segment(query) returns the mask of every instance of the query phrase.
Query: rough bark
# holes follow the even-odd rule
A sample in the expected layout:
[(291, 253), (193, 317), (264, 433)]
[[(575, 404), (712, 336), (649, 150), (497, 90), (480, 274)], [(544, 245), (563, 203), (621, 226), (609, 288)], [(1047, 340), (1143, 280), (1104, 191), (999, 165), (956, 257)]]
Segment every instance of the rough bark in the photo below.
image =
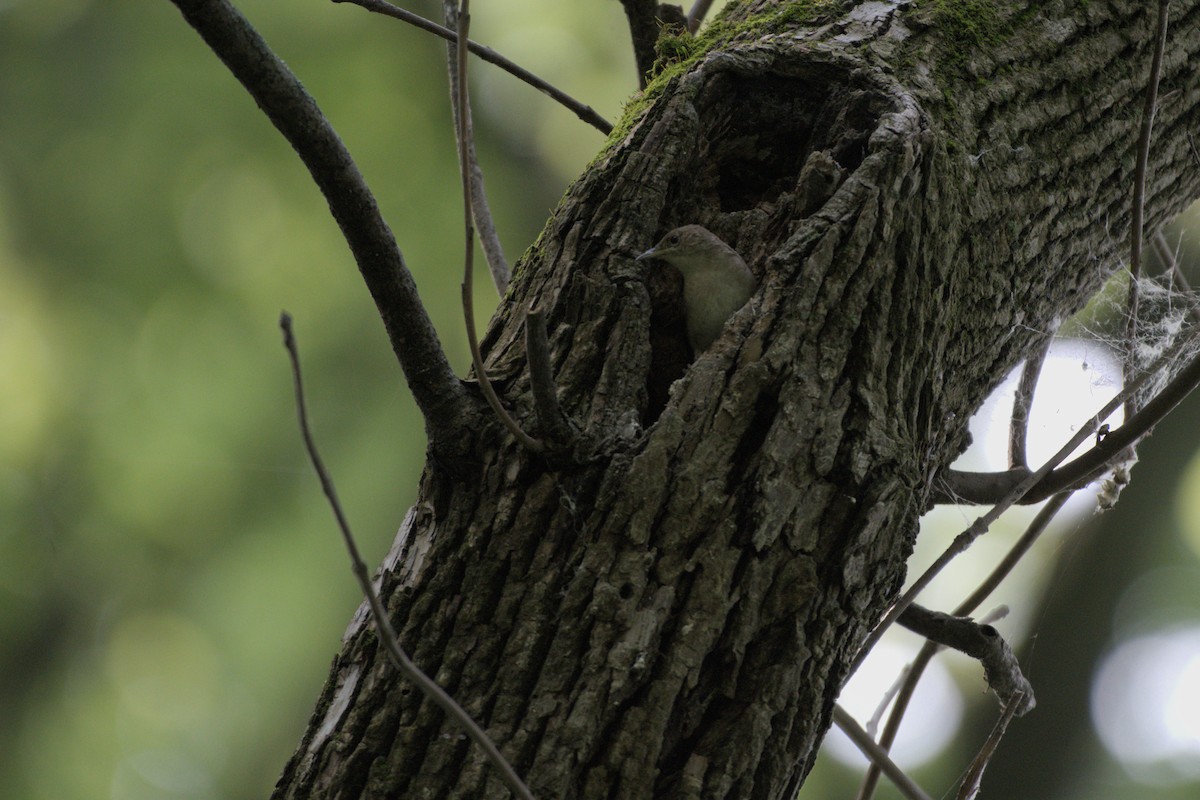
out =
[[(860, 642), (896, 593), (936, 476), (964, 446), (967, 418), (997, 381), (1116, 270), (1126, 237), (1138, 118), (1152, 38), (1153, 9), (1142, 2), (1085, 3), (860, 3), (751, 3), (726, 15), (708, 53), (657, 78), (630, 122), (574, 186), (523, 261), (485, 342), (490, 372), (507, 403), (532, 426), (521, 314), (533, 299), (545, 311), (562, 405), (586, 433), (571, 455), (546, 458), (522, 451), (495, 426), (472, 430), (478, 461), (430, 457), (417, 503), (407, 516), (378, 582), (412, 657), (482, 722), (540, 798), (778, 798), (804, 779), (829, 722), (830, 709)], [(361, 610), (351, 625), (304, 739), (277, 785), (275, 797), (505, 797), (505, 790), (460, 733), (392, 673)], [(650, 278), (632, 259), (669, 227), (700, 221), (740, 250), (762, 286), (713, 348), (685, 369), (676, 356), (683, 336), (669, 285)], [(1148, 224), (1158, 226), (1198, 195), (1200, 172), (1185, 134), (1200, 129), (1200, 0), (1174, 2), (1150, 174)], [(946, 10), (979, 7), (981, 28)]]

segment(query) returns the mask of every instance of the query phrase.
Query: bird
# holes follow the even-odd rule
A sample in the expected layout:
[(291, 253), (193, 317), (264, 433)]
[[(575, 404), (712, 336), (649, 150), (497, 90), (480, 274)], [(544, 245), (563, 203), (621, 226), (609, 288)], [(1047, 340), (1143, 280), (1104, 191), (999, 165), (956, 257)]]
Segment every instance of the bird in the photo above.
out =
[(708, 349), (721, 332), (728, 319), (745, 304), (756, 289), (757, 281), (742, 258), (734, 249), (701, 225), (691, 224), (672, 229), (654, 246), (635, 258), (638, 262), (652, 258), (663, 260), (677, 268), (683, 276), (683, 298), (687, 333), (693, 352), (697, 356)]

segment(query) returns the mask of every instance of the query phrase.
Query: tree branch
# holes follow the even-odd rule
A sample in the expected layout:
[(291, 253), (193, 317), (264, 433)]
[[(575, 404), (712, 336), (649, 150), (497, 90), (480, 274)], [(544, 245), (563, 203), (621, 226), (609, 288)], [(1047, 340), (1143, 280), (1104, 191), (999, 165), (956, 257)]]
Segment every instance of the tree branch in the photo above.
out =
[[(468, 50), (484, 60), (498, 67), (550, 97), (573, 112), (583, 121), (594, 127), (606, 136), (611, 133), (613, 126), (589, 106), (578, 101), (556, 87), (498, 53), (490, 47), (469, 40)], [(383, 0), (331, 0), (336, 3), (348, 2), (370, 11), (400, 20), (450, 41), (456, 41), (456, 35), (454, 31)]]
[(979, 796), (983, 774), (1007, 728), (1013, 717), (1022, 713), (1020, 709), (1024, 706), (1024, 698), (1018, 693), (1011, 698), (989, 736), (972, 762), (962, 783), (956, 800), (973, 800)]
[(462, 422), (469, 408), (469, 396), (451, 368), (390, 228), (383, 220), (375, 200), (345, 146), (301, 83), (271, 50), (242, 14), (226, 0), (172, 0), (184, 17), (245, 88), (301, 158), (325, 198), (347, 242), (378, 309), (394, 351), (424, 419), (431, 443), (436, 447), (460, 439)]
[[(1058, 464), (1098, 430), (1101, 424), (1161, 369), (1165, 369), (1194, 343), (1191, 337), (1179, 342), (1134, 381), (1128, 384), (1096, 414), (1080, 427), (1076, 434), (1037, 470), (1028, 474), (1009, 489), (993, 507), (957, 536), (951, 544), (903, 594), (866, 638), (850, 670), (852, 675), (886, 630), (945, 567), (958, 555), (967, 550), (979, 536), (983, 535), (998, 518), (1013, 505), (1019, 502), (1048, 477)], [(1142, 430), (1147, 431), (1160, 420), (1200, 382), (1200, 355), (1196, 355), (1174, 380), (1148, 403), (1129, 423), (1106, 437), (1088, 455), (1108, 444), (1110, 438), (1124, 429), (1142, 426)]]
[[(1147, 168), (1167, 31), (1169, 0), (1160, 0), (1158, 12), (1155, 44), (1139, 135), (1132, 202), (1131, 227), (1130, 283), (1128, 292), (1125, 340), (1126, 347), (1125, 382), (1129, 382), (1136, 365), (1134, 357), (1136, 346), (1139, 304), (1139, 281), (1141, 273), (1144, 227), (1144, 214)], [(1126, 413), (1131, 416), (1137, 411), (1136, 396), (1131, 396), (1126, 405)]]
[(698, 30), (708, 12), (713, 4), (713, 0), (696, 0), (687, 15), (687, 26), (690, 33), (695, 34)]
[(1016, 710), (1017, 715), (1024, 715), (1036, 705), (1032, 687), (1024, 676), (1017, 660), (1010, 647), (993, 626), (978, 623), (968, 617), (951, 615), (933, 611), (913, 603), (898, 618), (897, 623), (931, 641), (965, 653), (981, 662), (989, 688), (994, 692), (1002, 704), (1008, 704), (1016, 697), (1021, 697), (1021, 704)]
[(1028, 468), (1027, 444), (1029, 417), (1036, 388), (1050, 345), (1048, 338), (1026, 361), (1014, 396), (1009, 435), (1009, 464), (1011, 468)]

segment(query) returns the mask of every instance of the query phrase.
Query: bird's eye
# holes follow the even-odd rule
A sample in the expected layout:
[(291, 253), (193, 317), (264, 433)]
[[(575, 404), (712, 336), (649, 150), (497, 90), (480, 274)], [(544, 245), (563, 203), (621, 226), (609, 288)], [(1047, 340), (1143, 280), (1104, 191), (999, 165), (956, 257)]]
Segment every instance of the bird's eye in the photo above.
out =
[(679, 235), (672, 235), (668, 237), (668, 244), (675, 245), (679, 243)]

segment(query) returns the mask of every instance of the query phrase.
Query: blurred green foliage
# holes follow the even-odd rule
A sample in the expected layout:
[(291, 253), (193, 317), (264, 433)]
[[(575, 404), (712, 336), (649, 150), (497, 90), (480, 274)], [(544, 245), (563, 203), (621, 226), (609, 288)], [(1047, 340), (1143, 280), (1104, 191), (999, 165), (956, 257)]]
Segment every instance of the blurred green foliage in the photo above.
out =
[[(265, 796), (297, 740), (359, 597), (331, 517), (301, 449), (277, 318), (284, 307), (295, 316), (316, 433), (369, 561), (381, 558), (412, 498), (424, 455), (423, 430), (367, 292), (321, 198), (298, 159), (169, 2), (13, 1), (0, 6), (0, 723), (0, 798), (255, 798)], [(350, 5), (248, 1), (238, 5), (300, 77), (344, 138), (379, 199), (456, 367), (467, 364), (459, 304), (462, 214), (441, 40)], [(531, 242), (568, 181), (594, 154), (603, 138), (534, 90), (475, 61), (477, 131), (497, 222), (511, 260)], [(533, 68), (553, 66), (555, 81), (612, 117), (634, 83), (619, 7), (508, 3), (477, 12), (472, 33)], [(481, 268), (477, 306), (484, 325), (497, 298)], [(427, 1), (412, 8), (436, 19), (441, 5)]]

